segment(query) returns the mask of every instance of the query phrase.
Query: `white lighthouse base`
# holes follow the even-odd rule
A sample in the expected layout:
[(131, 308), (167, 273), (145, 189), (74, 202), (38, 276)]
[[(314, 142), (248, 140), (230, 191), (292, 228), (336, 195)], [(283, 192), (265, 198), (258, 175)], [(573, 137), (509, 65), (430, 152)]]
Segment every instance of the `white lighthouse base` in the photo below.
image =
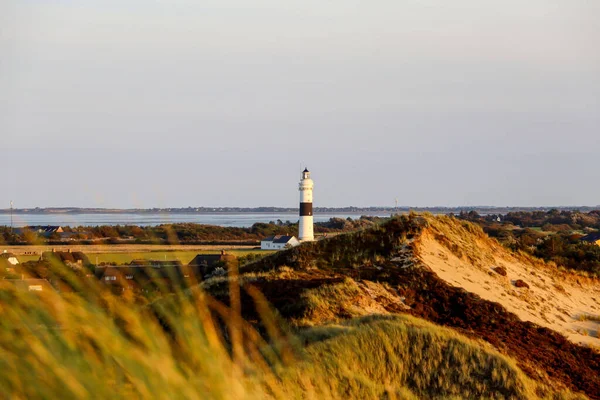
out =
[(313, 220), (313, 216), (301, 216), (299, 222), (299, 241), (302, 242), (310, 241), (314, 241)]

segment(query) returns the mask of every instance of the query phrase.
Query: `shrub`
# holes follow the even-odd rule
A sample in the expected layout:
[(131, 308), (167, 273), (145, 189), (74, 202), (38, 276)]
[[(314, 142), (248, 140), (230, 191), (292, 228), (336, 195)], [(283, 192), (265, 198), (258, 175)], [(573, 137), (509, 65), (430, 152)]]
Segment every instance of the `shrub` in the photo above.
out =
[(514, 282), (514, 285), (519, 288), (529, 288), (529, 285), (527, 283), (520, 279), (519, 279)]
[(210, 277), (218, 277), (227, 275), (227, 270), (224, 268), (220, 266), (214, 269), (211, 274), (207, 275)]

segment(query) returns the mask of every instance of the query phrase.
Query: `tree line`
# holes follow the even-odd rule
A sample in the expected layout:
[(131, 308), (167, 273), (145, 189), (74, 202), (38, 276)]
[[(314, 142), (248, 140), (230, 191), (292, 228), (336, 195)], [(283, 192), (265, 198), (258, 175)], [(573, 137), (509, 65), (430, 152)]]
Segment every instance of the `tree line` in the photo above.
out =
[[(284, 221), (279, 220), (266, 223), (256, 223), (249, 227), (227, 227), (189, 223), (166, 224), (154, 226), (118, 225), (63, 227), (64, 233), (53, 233), (47, 236), (31, 231), (16, 232), (8, 227), (0, 227), (0, 244), (58, 244), (141, 243), (172, 244), (176, 243), (191, 244), (217, 244), (231, 242), (247, 244), (256, 244), (265, 237), (276, 235), (296, 235), (298, 230), (298, 222)], [(328, 221), (315, 223), (315, 233), (322, 234), (345, 232), (368, 227), (383, 219), (379, 217), (369, 217), (363, 216), (358, 219), (332, 218)]]

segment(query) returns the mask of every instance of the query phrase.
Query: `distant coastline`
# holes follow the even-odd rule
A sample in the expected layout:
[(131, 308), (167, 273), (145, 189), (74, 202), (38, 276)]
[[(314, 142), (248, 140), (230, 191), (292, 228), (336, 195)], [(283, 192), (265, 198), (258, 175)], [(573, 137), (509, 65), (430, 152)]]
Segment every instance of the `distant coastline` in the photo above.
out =
[[(231, 214), (250, 213), (254, 214), (261, 213), (297, 213), (299, 208), (273, 207), (204, 207), (129, 209), (99, 208), (57, 207), (37, 208), (15, 208), (11, 212), (10, 208), (0, 209), (0, 214), (51, 214), (161, 214), (165, 213), (172, 214)], [(591, 206), (521, 207), (517, 206), (505, 207), (493, 206), (429, 207), (411, 207), (405, 206), (397, 207), (314, 207), (314, 213), (345, 214), (363, 214), (368, 215), (374, 213), (378, 214), (399, 212), (404, 213), (411, 211), (420, 212), (428, 212), (436, 214), (443, 214), (473, 211), (483, 214), (505, 214), (509, 212), (528, 211), (547, 211), (554, 209), (568, 211), (578, 210), (584, 212), (600, 209), (600, 205)]]

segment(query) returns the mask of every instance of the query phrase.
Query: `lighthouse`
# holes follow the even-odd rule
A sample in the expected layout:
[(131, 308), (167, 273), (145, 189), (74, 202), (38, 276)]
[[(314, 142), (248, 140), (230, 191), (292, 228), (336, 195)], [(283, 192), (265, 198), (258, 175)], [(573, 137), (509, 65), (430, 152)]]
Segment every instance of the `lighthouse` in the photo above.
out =
[(300, 198), (299, 217), (300, 215), (299, 226), (299, 239), (301, 242), (314, 240), (313, 225), (313, 211), (312, 207), (313, 197), (313, 182), (310, 177), (310, 173), (306, 167), (302, 173), (301, 180), (299, 184)]

